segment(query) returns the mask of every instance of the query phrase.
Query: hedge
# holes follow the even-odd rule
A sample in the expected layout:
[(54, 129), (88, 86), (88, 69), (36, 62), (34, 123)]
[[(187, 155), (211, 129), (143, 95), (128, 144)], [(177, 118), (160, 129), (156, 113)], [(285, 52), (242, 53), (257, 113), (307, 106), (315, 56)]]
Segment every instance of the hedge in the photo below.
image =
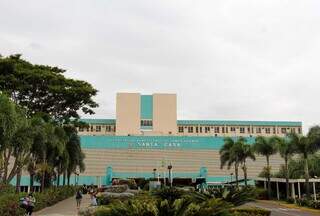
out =
[(267, 210), (258, 208), (239, 208), (237, 209), (232, 209), (231, 212), (233, 216), (270, 216), (271, 214), (271, 212)]
[[(76, 187), (68, 186), (60, 186), (62, 187), (48, 189), (46, 190), (42, 193), (34, 193), (35, 199), (36, 199), (35, 208), (34, 210), (37, 211), (46, 207), (53, 205), (58, 202), (63, 200), (74, 195), (75, 195), (77, 189)], [(19, 206), (19, 199), (27, 195), (26, 193), (14, 194), (16, 193), (1, 193), (0, 198), (0, 215), (3, 216), (16, 216), (23, 215), (25, 211), (21, 208)]]

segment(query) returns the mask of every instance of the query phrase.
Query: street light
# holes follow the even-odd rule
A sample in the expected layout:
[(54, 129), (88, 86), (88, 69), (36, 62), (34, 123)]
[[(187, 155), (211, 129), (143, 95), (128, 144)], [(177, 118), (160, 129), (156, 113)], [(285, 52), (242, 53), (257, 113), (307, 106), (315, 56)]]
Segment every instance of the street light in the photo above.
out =
[(171, 174), (172, 170), (172, 166), (171, 162), (168, 166), (169, 174), (169, 179), (171, 188), (172, 186), (172, 172)]
[(77, 172), (73, 173), (75, 174), (75, 185), (78, 185), (79, 173)]
[(154, 179), (156, 179), (156, 173), (157, 169), (155, 167), (153, 170)]

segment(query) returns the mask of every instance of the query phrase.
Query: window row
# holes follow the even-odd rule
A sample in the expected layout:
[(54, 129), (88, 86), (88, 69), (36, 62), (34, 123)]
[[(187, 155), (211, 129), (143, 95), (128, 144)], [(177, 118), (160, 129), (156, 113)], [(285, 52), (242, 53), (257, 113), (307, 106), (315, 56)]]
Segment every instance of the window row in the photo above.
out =
[(115, 131), (115, 127), (114, 127), (110, 125), (103, 126), (99, 125), (94, 125), (96, 126), (91, 125), (91, 126), (84, 127), (80, 127), (78, 128), (79, 132), (85, 132), (83, 131), (90, 132), (101, 132), (103, 127), (104, 129), (105, 127), (105, 132), (113, 132)]
[[(178, 132), (183, 134), (186, 130), (187, 133), (203, 133), (203, 129), (205, 134), (206, 133), (210, 133), (211, 131), (214, 133), (224, 133), (228, 133), (229, 128), (231, 133), (232, 132), (236, 133), (237, 131), (240, 133), (256, 133), (258, 134), (263, 133), (263, 129), (265, 134), (276, 134), (280, 132), (275, 129), (277, 128), (275, 127), (271, 127), (273, 128), (267, 127), (268, 128), (256, 127), (255, 128), (249, 127), (233, 127), (235, 126), (230, 127), (204, 126), (206, 127), (198, 126), (179, 126), (178, 128)], [(297, 133), (301, 134), (301, 128), (295, 129), (297, 128), (280, 128), (280, 131), (282, 134), (293, 133)]]
[(140, 125), (143, 126), (153, 126), (153, 124), (152, 120), (141, 120), (141, 121)]

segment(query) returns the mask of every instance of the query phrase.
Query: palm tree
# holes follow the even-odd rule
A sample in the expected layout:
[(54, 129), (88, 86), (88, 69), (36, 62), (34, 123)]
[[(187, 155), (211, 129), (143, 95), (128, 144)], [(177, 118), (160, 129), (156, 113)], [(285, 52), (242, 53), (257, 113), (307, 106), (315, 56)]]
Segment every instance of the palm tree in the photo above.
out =
[(249, 158), (253, 160), (255, 160), (254, 150), (250, 144), (247, 144), (245, 139), (243, 139), (236, 142), (235, 149), (235, 154), (237, 154), (241, 162), (244, 175), (245, 185), (246, 187), (247, 185), (247, 167), (246, 162), (247, 158)]
[(291, 139), (293, 143), (295, 146), (296, 152), (302, 156), (304, 163), (304, 170), (305, 180), (306, 194), (309, 199), (310, 195), (310, 191), (309, 178), (310, 178), (309, 171), (309, 166), (308, 161), (309, 155), (311, 155), (318, 151), (320, 147), (320, 130), (319, 126), (317, 126), (310, 129), (307, 136), (300, 136), (296, 134), (291, 134)]
[(274, 137), (277, 143), (278, 150), (280, 154), (280, 155), (284, 160), (285, 164), (284, 168), (286, 181), (286, 197), (288, 200), (290, 195), (289, 190), (289, 173), (288, 162), (290, 158), (294, 153), (295, 152), (294, 145), (294, 144), (291, 139), (292, 134), (289, 134), (288, 137), (284, 138), (280, 137)]
[(230, 169), (232, 165), (234, 165), (236, 181), (236, 185), (238, 189), (239, 186), (238, 177), (239, 176), (238, 172), (240, 163), (242, 162), (238, 151), (238, 146), (239, 146), (246, 142), (245, 138), (241, 137), (237, 139), (238, 140), (228, 137), (224, 139), (224, 144), (220, 150), (220, 157), (221, 167), (219, 168), (223, 169), (223, 168), (226, 164), (228, 169)]
[(270, 199), (271, 195), (271, 183), (270, 179), (271, 175), (270, 158), (270, 156), (276, 153), (277, 151), (277, 147), (276, 142), (277, 144), (277, 138), (275, 137), (269, 137), (258, 136), (255, 141), (254, 147), (255, 152), (266, 157), (267, 164), (266, 171), (267, 169), (267, 174), (268, 196)]

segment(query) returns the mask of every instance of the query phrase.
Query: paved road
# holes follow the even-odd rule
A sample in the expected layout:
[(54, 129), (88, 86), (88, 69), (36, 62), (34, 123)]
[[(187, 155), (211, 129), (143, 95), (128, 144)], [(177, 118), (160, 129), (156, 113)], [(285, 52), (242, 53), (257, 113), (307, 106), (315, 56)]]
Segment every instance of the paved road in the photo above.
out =
[(288, 208), (276, 203), (272, 202), (262, 201), (263, 202), (258, 201), (260, 202), (253, 202), (245, 204), (245, 206), (259, 207), (260, 208), (266, 209), (271, 211), (271, 216), (319, 216), (320, 214), (320, 213), (314, 213), (307, 211), (299, 209)]
[[(75, 197), (71, 197), (56, 204), (50, 207), (48, 207), (39, 211), (34, 214), (36, 216), (74, 216), (78, 215), (78, 210), (76, 206), (76, 202)], [(89, 195), (84, 195), (82, 200), (81, 207), (89, 206), (90, 202), (90, 198)]]

